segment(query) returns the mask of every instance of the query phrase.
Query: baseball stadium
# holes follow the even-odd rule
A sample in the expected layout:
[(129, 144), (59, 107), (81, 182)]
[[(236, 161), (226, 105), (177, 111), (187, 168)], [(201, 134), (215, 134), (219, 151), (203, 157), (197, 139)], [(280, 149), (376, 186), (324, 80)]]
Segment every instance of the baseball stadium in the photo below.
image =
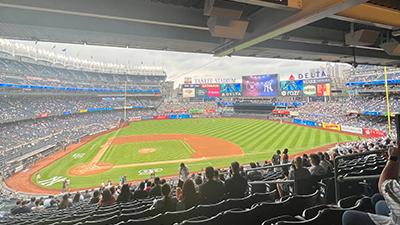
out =
[(132, 224), (177, 225), (250, 224), (271, 225), (304, 224), (352, 225), (357, 224), (397, 224), (400, 217), (399, 194), (400, 149), (397, 136), (400, 128), (400, 22), (400, 3), (389, 0), (264, 0), (182, 0), (87, 1), (18, 1), (0, 0), (0, 167), (1, 175), (0, 224), (62, 225), (73, 224)]

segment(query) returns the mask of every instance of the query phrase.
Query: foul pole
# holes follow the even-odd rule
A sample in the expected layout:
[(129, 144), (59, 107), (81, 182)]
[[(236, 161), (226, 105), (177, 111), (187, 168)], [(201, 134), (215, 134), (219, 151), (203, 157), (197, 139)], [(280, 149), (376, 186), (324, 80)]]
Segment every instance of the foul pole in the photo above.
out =
[(126, 103), (127, 89), (126, 90), (127, 86), (127, 82), (125, 80), (125, 86), (124, 101), (124, 122), (123, 120), (124, 124), (126, 120)]
[(389, 135), (391, 135), (391, 130), (390, 115), (391, 117), (389, 102), (388, 86), (387, 81), (387, 73), (386, 66), (384, 67), (385, 79), (386, 94), (387, 108), (387, 113), (388, 121), (389, 131)]

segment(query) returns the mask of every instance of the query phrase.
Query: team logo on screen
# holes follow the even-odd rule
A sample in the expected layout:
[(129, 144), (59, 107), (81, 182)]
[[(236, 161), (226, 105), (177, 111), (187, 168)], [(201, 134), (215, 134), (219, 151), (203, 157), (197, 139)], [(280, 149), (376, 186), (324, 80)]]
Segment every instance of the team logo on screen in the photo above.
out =
[(252, 92), (256, 91), (257, 87), (255, 83), (254, 82), (250, 82), (246, 84), (246, 89), (251, 92)]
[(272, 81), (266, 81), (264, 84), (264, 92), (273, 92), (274, 91), (272, 87)]
[(202, 89), (198, 89), (197, 91), (196, 89), (197, 95), (201, 95), (202, 96), (207, 94), (206, 90)]

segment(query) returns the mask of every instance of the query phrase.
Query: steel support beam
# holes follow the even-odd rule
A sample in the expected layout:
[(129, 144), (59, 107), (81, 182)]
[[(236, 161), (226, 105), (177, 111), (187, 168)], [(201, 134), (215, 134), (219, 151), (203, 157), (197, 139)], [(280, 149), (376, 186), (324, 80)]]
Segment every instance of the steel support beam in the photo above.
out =
[(323, 0), (325, 1), (317, 0), (303, 0), (303, 9), (299, 12), (288, 18), (270, 27), (266, 27), (263, 31), (254, 33), (249, 35), (234, 45), (229, 46), (229, 47), (217, 52), (215, 52), (214, 56), (225, 56), (249, 47), (280, 35), (307, 25), (311, 23), (330, 16), (345, 10), (366, 2), (368, 0)]
[[(357, 21), (363, 21), (359, 23), (370, 23), (377, 24), (385, 26), (390, 26), (393, 28), (400, 28), (400, 11), (368, 3), (365, 3), (346, 10), (338, 13), (337, 12), (336, 16), (343, 17), (353, 19), (352, 21), (356, 20)], [(334, 17), (332, 18), (338, 18)]]
[(132, 22), (173, 27), (177, 27), (204, 30), (208, 30), (206, 17), (203, 14), (203, 10), (171, 5), (145, 1), (137, 1), (121, 0), (117, 1), (103, 0), (87, 0), (83, 1), (77, 0), (70, 0), (66, 1), (60, 0), (36, 0), (32, 1), (16, 0), (0, 0), (0, 12), (8, 8), (26, 10), (40, 12), (77, 16), (82, 16), (100, 19), (107, 19), (119, 21)]

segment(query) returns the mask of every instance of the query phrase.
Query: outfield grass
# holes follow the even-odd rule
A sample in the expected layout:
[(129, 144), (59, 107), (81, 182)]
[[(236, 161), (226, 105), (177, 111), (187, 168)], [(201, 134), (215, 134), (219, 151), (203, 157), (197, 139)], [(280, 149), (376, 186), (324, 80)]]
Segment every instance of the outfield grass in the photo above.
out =
[[(115, 135), (119, 137), (134, 135), (171, 133), (178, 134), (188, 134), (209, 136), (223, 139), (233, 142), (242, 148), (245, 154), (241, 157), (218, 159), (194, 162), (188, 164), (191, 171), (197, 171), (209, 165), (216, 167), (228, 167), (231, 161), (236, 160), (242, 163), (248, 163), (254, 161), (259, 161), (270, 160), (272, 156), (277, 149), (289, 148), (289, 154), (292, 154), (334, 143), (338, 141), (349, 141), (358, 140), (357, 136), (343, 134), (322, 130), (288, 124), (281, 124), (277, 122), (246, 119), (223, 119), (200, 119), (148, 121), (134, 122), (128, 127), (121, 129), (118, 133), (115, 131), (97, 138), (61, 159), (40, 171), (42, 176), (41, 180), (49, 179), (55, 176), (68, 176), (67, 171), (71, 168), (81, 164), (90, 162), (104, 143)], [(175, 164), (160, 164), (156, 166), (143, 166), (128, 168), (119, 168), (110, 170), (101, 174), (81, 177), (75, 176), (70, 176), (72, 189), (99, 186), (101, 182), (110, 179), (116, 183), (122, 174), (126, 174), (129, 180), (144, 179), (150, 177), (147, 175), (139, 175), (139, 170), (147, 169), (162, 168), (162, 172), (155, 174), (161, 176), (177, 174), (179, 165)], [(111, 148), (106, 152), (101, 161), (108, 161), (117, 164), (132, 164), (133, 151), (126, 150), (122, 155), (115, 149)], [(72, 156), (77, 153), (86, 153), (81, 159), (74, 159)], [(47, 188), (54, 188), (61, 189), (61, 183), (57, 183)], [(33, 176), (31, 181), (36, 182), (35, 176)], [(176, 157), (181, 157), (179, 152)], [(171, 154), (167, 157), (174, 157)], [(164, 156), (161, 161), (165, 161)]]
[[(173, 160), (182, 159), (189, 159), (191, 154), (195, 152), (190, 146), (187, 142), (183, 141), (175, 140), (169, 140), (167, 141), (159, 141), (145, 142), (129, 143), (121, 145), (109, 146), (109, 147), (100, 160), (102, 162), (110, 162), (116, 165), (122, 165), (138, 163), (153, 162)], [(137, 152), (141, 149), (145, 149), (146, 148), (153, 148), (157, 150), (155, 152), (143, 154)]]

